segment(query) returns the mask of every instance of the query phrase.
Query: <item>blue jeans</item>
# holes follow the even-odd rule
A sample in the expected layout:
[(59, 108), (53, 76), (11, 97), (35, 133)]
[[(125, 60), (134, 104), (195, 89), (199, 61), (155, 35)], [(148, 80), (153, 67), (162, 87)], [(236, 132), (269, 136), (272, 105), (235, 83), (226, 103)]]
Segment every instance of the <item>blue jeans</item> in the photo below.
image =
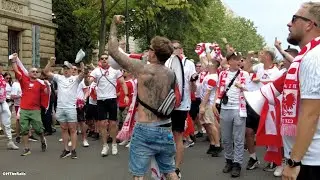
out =
[(159, 167), (160, 173), (165, 174), (175, 172), (175, 163), (174, 158), (176, 151), (176, 149), (171, 128), (165, 127), (154, 127), (147, 124), (137, 123), (135, 125), (134, 131), (131, 139), (129, 159), (129, 171), (135, 176), (143, 176), (147, 173), (150, 168), (150, 159), (154, 156), (157, 163)]

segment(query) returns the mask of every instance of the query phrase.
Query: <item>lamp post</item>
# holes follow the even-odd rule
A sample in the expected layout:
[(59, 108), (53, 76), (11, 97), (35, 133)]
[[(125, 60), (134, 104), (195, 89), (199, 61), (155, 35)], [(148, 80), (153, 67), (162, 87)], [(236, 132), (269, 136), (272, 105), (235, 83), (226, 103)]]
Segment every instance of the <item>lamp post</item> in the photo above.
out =
[(129, 53), (130, 53), (129, 46), (129, 31), (128, 27), (129, 29), (129, 23), (128, 25), (129, 21), (129, 17), (128, 6), (128, 0), (125, 1), (126, 11), (126, 21), (125, 26), (126, 42), (126, 52)]

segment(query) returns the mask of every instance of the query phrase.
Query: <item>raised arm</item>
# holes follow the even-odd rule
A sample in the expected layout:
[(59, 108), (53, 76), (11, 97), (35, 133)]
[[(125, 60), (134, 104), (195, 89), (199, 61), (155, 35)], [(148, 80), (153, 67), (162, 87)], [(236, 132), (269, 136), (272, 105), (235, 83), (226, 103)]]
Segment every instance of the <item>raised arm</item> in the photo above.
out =
[(48, 62), (48, 63), (45, 67), (43, 71), (46, 76), (51, 79), (52, 79), (54, 75), (50, 70), (53, 64), (54, 66), (56, 59), (55, 57), (51, 57), (49, 61)]
[(135, 76), (143, 72), (144, 68), (144, 64), (140, 61), (129, 58), (127, 55), (119, 51), (119, 43), (117, 37), (117, 24), (121, 24), (125, 22), (121, 19), (123, 19), (123, 16), (117, 15), (116, 14), (113, 18), (113, 20), (110, 28), (110, 32), (108, 46), (108, 52), (119, 65), (124, 69), (130, 72)]
[(292, 63), (294, 59), (294, 57), (289, 54), (289, 53), (284, 50), (283, 49), (281, 45), (281, 42), (275, 38), (275, 42), (274, 45), (282, 56), (286, 59)]
[(11, 60), (12, 68), (16, 75), (17, 76), (19, 76), (15, 78), (18, 78), (22, 76), (20, 75), (22, 75), (18, 69), (17, 63), (17, 59), (18, 55), (19, 54), (15, 53), (11, 56), (13, 57), (9, 60)]

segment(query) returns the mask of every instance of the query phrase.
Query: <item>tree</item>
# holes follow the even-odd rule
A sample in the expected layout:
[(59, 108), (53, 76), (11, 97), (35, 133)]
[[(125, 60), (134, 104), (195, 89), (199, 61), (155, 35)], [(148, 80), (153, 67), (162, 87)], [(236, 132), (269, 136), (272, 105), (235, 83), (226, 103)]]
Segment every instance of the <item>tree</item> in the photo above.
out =
[(56, 52), (57, 62), (61, 64), (64, 61), (74, 62), (77, 52), (82, 48), (86, 52), (86, 56), (84, 60), (90, 60), (92, 55), (92, 51), (94, 47), (94, 41), (91, 37), (90, 32), (86, 26), (82, 26), (85, 24), (84, 19), (78, 18), (73, 15), (74, 8), (72, 4), (69, 0), (54, 0), (53, 3), (53, 11), (56, 16), (56, 23), (58, 26), (56, 37)]

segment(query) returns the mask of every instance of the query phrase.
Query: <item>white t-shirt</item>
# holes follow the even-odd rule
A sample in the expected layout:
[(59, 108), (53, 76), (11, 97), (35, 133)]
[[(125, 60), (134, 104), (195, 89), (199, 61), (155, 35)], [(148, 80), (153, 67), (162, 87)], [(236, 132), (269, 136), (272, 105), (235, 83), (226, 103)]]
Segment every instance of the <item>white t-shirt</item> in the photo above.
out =
[[(94, 100), (90, 95), (89, 98), (89, 104), (93, 105), (97, 105), (97, 100)], [(96, 85), (95, 81), (94, 83), (93, 81), (90, 86), (90, 91), (89, 89), (90, 93), (92, 90)]]
[(57, 97), (58, 95), (57, 102), (57, 108), (76, 108), (76, 106), (77, 90), (80, 82), (78, 76), (74, 76), (66, 77), (64, 75), (54, 74), (53, 79), (57, 84), (58, 88), (58, 90)]
[(120, 70), (116, 70), (111, 67), (110, 67), (107, 69), (106, 70), (99, 67), (98, 67), (91, 72), (90, 76), (94, 78), (96, 83), (97, 83), (96, 91), (97, 93), (97, 100), (103, 100), (108, 99), (117, 98), (116, 90), (117, 80), (118, 78), (122, 77), (122, 73)]
[[(241, 90), (234, 85), (239, 82), (240, 78), (240, 73), (231, 86), (226, 95), (228, 96), (228, 102), (226, 105), (222, 103), (221, 106), (222, 109), (239, 109), (239, 99)], [(237, 71), (233, 71), (235, 72), (228, 71), (228, 75), (226, 81), (226, 86), (228, 86), (230, 82), (234, 77), (236, 75)], [(249, 82), (250, 78), (248, 72), (242, 71), (243, 73), (244, 78), (246, 79), (245, 88), (246, 88)]]
[(208, 103), (211, 105), (215, 104), (214, 103), (214, 101), (217, 85), (218, 79), (218, 75), (216, 74), (208, 74), (203, 80), (201, 88), (201, 92), (200, 94), (201, 100), (203, 100), (206, 94), (207, 90), (210, 90), (211, 92), (210, 94)]
[(258, 83), (256, 83), (252, 81), (253, 79), (254, 77), (255, 79), (256, 74), (254, 73), (250, 73), (247, 87), (247, 90), (251, 92), (251, 91), (255, 91), (260, 89), (260, 84)]
[[(300, 65), (299, 78), (300, 83), (300, 87), (301, 99), (320, 99), (320, 73), (319, 69), (320, 65), (320, 46), (317, 46), (306, 55), (303, 59)], [(320, 119), (319, 117), (317, 128), (307, 152), (302, 160), (302, 164), (305, 165), (316, 166), (320, 166)], [(292, 137), (286, 138), (287, 142), (286, 143), (291, 150), (295, 140), (296, 139)]]
[(12, 88), (9, 83), (6, 83), (6, 97), (7, 99), (11, 99), (11, 94)]
[[(261, 63), (256, 65), (252, 67), (253, 71), (254, 72), (255, 72), (258, 79), (259, 77), (260, 81), (260, 82), (267, 81), (272, 81), (276, 80), (275, 76), (274, 74), (279, 72), (279, 69), (275, 66), (272, 67), (272, 68), (265, 70), (264, 68), (264, 64)], [(260, 88), (261, 87), (263, 86), (263, 83), (258, 83)]]
[(14, 99), (14, 106), (20, 106), (20, 104), (22, 93), (21, 87), (19, 82), (15, 82), (12, 84), (11, 95), (19, 96), (21, 98), (18, 98)]
[[(191, 76), (194, 74), (196, 74), (195, 66), (193, 62), (184, 58), (182, 60), (182, 64), (184, 68), (185, 84), (184, 92), (184, 96), (182, 100), (181, 105), (177, 108), (174, 110), (188, 111), (190, 110), (191, 104), (191, 97), (190, 82)], [(168, 67), (169, 67), (169, 61), (166, 61), (165, 66)]]
[(84, 80), (82, 80), (78, 86), (77, 91), (77, 99), (79, 99), (83, 100), (85, 95), (84, 90), (84, 89), (88, 88), (87, 87), (84, 82)]

